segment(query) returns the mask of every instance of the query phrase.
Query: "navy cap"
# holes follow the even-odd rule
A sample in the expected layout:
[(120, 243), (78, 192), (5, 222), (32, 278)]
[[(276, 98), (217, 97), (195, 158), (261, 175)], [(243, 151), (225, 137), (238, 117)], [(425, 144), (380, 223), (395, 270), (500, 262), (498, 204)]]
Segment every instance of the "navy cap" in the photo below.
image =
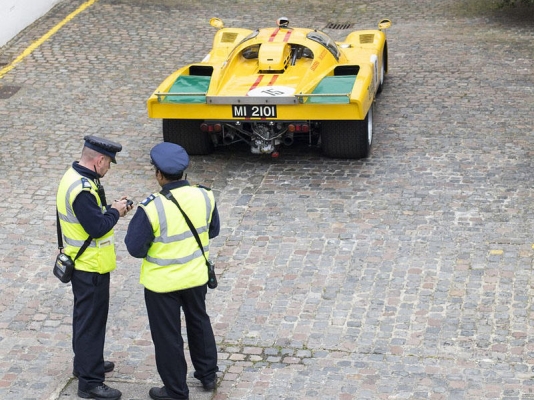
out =
[(116, 153), (122, 151), (122, 145), (118, 143), (102, 138), (94, 136), (88, 135), (84, 137), (85, 142), (84, 146), (89, 148), (99, 153), (110, 157), (113, 163), (116, 163)]
[(168, 142), (162, 142), (152, 148), (150, 155), (153, 164), (162, 172), (169, 175), (177, 175), (188, 167), (189, 163), (189, 157), (184, 148), (177, 144)]

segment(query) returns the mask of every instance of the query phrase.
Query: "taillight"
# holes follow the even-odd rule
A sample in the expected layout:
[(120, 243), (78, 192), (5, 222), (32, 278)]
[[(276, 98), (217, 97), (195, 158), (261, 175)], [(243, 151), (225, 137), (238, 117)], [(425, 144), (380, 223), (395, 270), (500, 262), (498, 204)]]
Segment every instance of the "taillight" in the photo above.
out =
[(309, 125), (304, 123), (305, 124), (297, 123), (292, 123), (288, 125), (287, 130), (292, 133), (294, 132), (301, 133), (305, 133), (309, 132)]
[(203, 132), (221, 132), (222, 130), (222, 125), (219, 123), (207, 123), (205, 122), (200, 125), (200, 130)]

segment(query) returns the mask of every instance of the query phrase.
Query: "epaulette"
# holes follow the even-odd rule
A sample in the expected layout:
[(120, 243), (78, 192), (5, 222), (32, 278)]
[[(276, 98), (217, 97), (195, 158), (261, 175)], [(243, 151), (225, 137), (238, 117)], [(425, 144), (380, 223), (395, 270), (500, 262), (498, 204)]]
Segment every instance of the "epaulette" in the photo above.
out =
[(149, 203), (155, 199), (155, 195), (153, 194), (150, 195), (144, 200), (139, 203), (144, 206), (145, 206), (149, 204)]
[(199, 188), (200, 188), (204, 189), (208, 191), (211, 191), (211, 188), (200, 185), (195, 185)]
[(88, 178), (84, 177), (81, 178), (82, 184), (82, 189), (85, 190), (89, 190), (93, 187), (92, 186)]

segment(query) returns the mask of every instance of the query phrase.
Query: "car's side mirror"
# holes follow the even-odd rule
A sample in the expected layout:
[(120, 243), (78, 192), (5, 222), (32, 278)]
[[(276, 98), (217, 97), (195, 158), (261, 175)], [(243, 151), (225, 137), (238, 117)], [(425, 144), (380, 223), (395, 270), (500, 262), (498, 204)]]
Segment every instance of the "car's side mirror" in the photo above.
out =
[(222, 20), (218, 18), (215, 17), (210, 19), (210, 25), (218, 29), (220, 29), (224, 28), (224, 24)]
[(391, 21), (388, 19), (383, 19), (379, 21), (378, 28), (379, 30), (388, 29), (391, 25)]

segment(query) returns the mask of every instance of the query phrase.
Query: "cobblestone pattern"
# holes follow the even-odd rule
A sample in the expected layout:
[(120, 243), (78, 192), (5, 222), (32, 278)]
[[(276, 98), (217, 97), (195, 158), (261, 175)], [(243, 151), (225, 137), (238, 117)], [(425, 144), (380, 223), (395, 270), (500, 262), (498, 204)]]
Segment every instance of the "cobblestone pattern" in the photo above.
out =
[[(145, 101), (162, 79), (182, 64), (202, 59), (210, 47), (214, 31), (207, 19), (217, 15), (229, 26), (255, 27), (273, 23), (278, 16), (289, 16), (292, 25), (323, 28), (330, 22), (355, 23), (355, 28), (373, 28), (381, 17), (392, 18), (393, 26), (388, 32), (390, 71), (375, 110), (375, 141), (372, 156), (364, 161), (326, 159), (314, 147), (284, 148), (279, 159), (258, 157), (243, 149), (222, 149), (207, 157), (193, 157), (189, 180), (214, 187), (223, 222), (222, 233), (212, 244), (219, 276), (219, 288), (209, 292), (208, 301), (220, 353), (220, 385), (213, 399), (534, 399), (533, 286), (534, 221), (533, 192), (534, 27), (531, 10), (485, 13), (477, 0), (409, 1), (244, 1), (100, 0), (70, 22), (2, 78), (0, 84), (21, 87), (11, 98), (0, 100), (0, 185), (3, 189), (0, 225), (0, 398), (6, 400), (57, 399), (70, 380), (71, 286), (60, 284), (51, 274), (56, 242), (54, 199), (58, 182), (68, 164), (79, 156), (83, 135), (100, 135), (122, 142), (124, 150), (104, 181), (110, 199), (124, 194), (139, 201), (157, 188), (148, 159), (149, 148), (161, 141), (161, 122), (147, 119)], [(123, 241), (129, 217), (117, 224), (118, 269), (114, 272), (106, 356), (118, 363), (108, 382), (159, 385), (139, 278), (139, 262), (128, 256)], [(14, 58), (83, 2), (63, 0), (52, 12), (0, 49), (3, 58)], [(330, 31), (338, 39), (347, 31)]]

